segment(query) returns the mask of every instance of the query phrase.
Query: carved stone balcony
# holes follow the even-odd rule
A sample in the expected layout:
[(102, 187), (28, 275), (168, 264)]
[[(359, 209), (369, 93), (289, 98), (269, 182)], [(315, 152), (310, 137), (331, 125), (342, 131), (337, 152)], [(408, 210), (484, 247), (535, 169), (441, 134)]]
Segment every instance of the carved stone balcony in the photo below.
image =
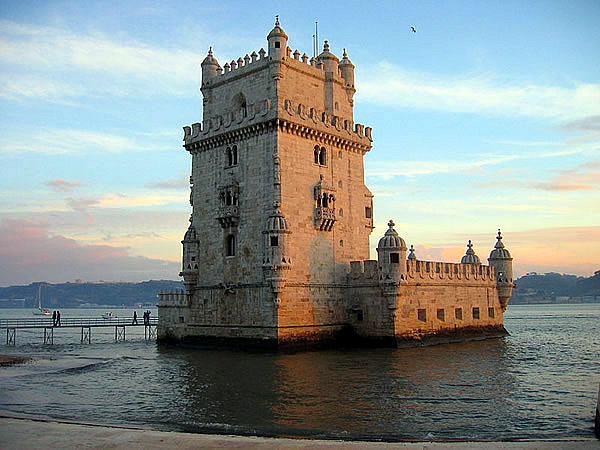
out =
[(316, 228), (322, 231), (330, 231), (333, 227), (336, 220), (335, 209), (326, 207), (316, 207), (314, 210), (314, 220)]
[(239, 221), (239, 209), (238, 205), (230, 205), (228, 206), (224, 206), (220, 207), (218, 212), (217, 219), (222, 227), (225, 228), (237, 225)]

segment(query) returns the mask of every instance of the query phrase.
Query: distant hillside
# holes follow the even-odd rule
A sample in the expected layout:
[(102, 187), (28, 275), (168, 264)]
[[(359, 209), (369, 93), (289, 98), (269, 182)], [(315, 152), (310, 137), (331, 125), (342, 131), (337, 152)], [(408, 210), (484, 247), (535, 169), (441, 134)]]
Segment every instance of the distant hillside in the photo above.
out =
[(560, 303), (569, 302), (573, 303), (586, 302), (593, 302), (600, 301), (600, 271), (596, 271), (594, 275), (588, 278), (556, 273), (548, 273), (544, 274), (530, 273), (516, 280), (518, 286), (517, 290), (513, 291), (512, 304), (535, 303)]
[(146, 282), (136, 283), (71, 283), (53, 284), (36, 282), (26, 286), (13, 286), (0, 288), (0, 307), (18, 307), (33, 308), (37, 306), (37, 297), (40, 284), (42, 284), (42, 302), (44, 307), (49, 309), (58, 308), (69, 308), (103, 306), (115, 306), (156, 305), (158, 291), (165, 290), (184, 289), (183, 283), (179, 281), (163, 280), (151, 280)]

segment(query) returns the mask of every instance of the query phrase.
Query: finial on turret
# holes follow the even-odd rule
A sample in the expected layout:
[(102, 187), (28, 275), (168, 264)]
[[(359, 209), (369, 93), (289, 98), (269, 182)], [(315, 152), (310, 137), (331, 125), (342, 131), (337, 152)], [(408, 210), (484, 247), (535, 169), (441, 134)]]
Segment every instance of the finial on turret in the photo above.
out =
[(323, 51), (325, 52), (329, 52), (330, 49), (329, 46), (328, 40), (325, 40), (324, 43), (324, 47)]
[(495, 248), (504, 248), (504, 243), (503, 245), (501, 231), (502, 230), (498, 229), (497, 240), (496, 245), (495, 243)]
[(279, 17), (279, 15), (274, 16), (276, 17), (275, 26), (280, 26)]
[(346, 52), (346, 50), (347, 49), (343, 48), (343, 57), (347, 57), (348, 56)]
[(409, 255), (408, 256), (408, 260), (416, 260), (416, 256), (414, 252), (415, 250), (413, 245), (411, 244), (409, 251), (410, 251)]
[(391, 218), (388, 223), (388, 225), (390, 229), (393, 228), (393, 227), (395, 224), (393, 220)]
[(208, 54), (209, 56), (213, 56), (212, 47), (211, 45), (209, 48)]

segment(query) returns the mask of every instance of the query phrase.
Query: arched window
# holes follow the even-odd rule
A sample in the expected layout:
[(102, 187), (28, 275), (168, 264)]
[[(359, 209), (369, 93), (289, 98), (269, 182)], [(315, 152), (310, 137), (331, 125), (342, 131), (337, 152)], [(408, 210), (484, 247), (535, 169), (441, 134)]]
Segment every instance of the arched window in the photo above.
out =
[(226, 256), (235, 256), (236, 252), (236, 238), (234, 234), (229, 234), (226, 239)]
[(231, 206), (233, 203), (233, 197), (231, 191), (227, 191), (226, 196), (226, 200), (225, 202), (226, 206)]
[(315, 164), (319, 164), (319, 146), (315, 146), (314, 149), (314, 162)]
[(232, 164), (230, 165), (237, 165), (238, 163), (238, 150), (236, 145), (235, 144), (232, 148)]
[(325, 192), (322, 197), (321, 207), (326, 208), (328, 207), (328, 196)]
[(229, 147), (228, 146), (226, 150), (227, 162), (227, 166), (232, 166), (233, 164), (233, 153), (231, 148)]
[(320, 148), (319, 157), (319, 164), (324, 166), (327, 165), (327, 151), (324, 146)]

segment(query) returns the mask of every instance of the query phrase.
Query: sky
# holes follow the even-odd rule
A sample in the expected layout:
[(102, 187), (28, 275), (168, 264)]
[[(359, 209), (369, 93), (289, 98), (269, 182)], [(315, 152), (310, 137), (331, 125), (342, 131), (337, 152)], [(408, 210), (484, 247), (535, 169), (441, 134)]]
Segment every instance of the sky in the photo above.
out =
[(417, 249), (417, 258), (455, 262), (465, 253), (467, 240), (473, 240), (475, 252), (486, 262), (499, 227), (514, 258), (514, 274), (557, 272), (590, 276), (600, 265), (600, 1), (468, 1), (290, 2), (182, 1), (0, 1), (0, 286), (41, 281), (138, 281), (152, 279), (179, 279), (182, 237), (188, 225), (190, 156), (182, 147), (182, 127), (201, 120), (200, 64), (211, 45), (220, 65), (266, 46), (266, 37), (278, 14), (291, 48), (311, 55), (315, 21), (319, 24), (320, 48), (325, 38), (340, 58), (344, 47), (356, 68), (354, 121), (373, 128), (373, 148), (365, 158), (365, 182), (375, 195), (373, 249), (391, 217), (400, 235)]

